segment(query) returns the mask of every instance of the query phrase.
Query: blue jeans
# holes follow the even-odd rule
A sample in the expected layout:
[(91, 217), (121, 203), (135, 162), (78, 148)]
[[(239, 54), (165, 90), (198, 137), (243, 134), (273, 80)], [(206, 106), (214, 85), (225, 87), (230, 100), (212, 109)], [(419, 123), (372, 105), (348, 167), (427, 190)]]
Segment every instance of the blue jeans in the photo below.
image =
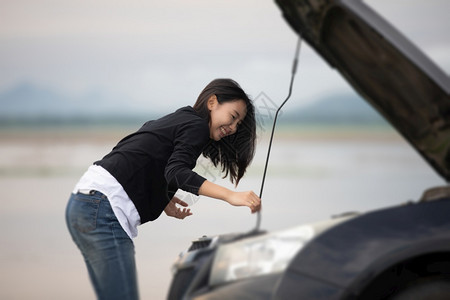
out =
[(133, 242), (122, 228), (115, 215), (106, 196), (97, 191), (91, 191), (89, 194), (79, 193), (71, 195), (66, 210), (66, 220), (68, 228), (73, 239), (83, 255), (88, 271), (90, 278), (96, 292), (98, 299), (139, 299), (134, 246)]

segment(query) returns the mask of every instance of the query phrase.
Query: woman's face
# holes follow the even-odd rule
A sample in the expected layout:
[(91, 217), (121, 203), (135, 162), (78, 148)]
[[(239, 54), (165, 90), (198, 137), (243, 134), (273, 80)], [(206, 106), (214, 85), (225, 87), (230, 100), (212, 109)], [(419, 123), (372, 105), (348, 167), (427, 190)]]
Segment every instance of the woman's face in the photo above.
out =
[(244, 100), (239, 99), (239, 100), (224, 102), (221, 104), (217, 101), (217, 97), (213, 94), (208, 101), (208, 108), (210, 111), (210, 138), (217, 141), (226, 136), (234, 134), (237, 130), (237, 128), (242, 121), (246, 115), (246, 105)]

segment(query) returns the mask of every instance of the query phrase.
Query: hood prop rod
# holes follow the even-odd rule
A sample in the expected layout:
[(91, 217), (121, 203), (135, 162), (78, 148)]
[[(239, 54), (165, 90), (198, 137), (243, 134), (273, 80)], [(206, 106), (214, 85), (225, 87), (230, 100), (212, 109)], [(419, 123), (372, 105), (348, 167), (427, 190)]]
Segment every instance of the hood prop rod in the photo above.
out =
[[(269, 143), (267, 155), (264, 170), (261, 186), (259, 197), (262, 199), (263, 190), (267, 171), (268, 163), (270, 155), (273, 138), (278, 114), (281, 109), (285, 104), (290, 97), (292, 93), (294, 79), (297, 69), (299, 55), (302, 37), (300, 35), (296, 47), (295, 54), (292, 67), (291, 77), (288, 94), (286, 98), (278, 108), (275, 114)], [(253, 232), (259, 232), (261, 223), (261, 211), (257, 211), (257, 221), (256, 226)]]

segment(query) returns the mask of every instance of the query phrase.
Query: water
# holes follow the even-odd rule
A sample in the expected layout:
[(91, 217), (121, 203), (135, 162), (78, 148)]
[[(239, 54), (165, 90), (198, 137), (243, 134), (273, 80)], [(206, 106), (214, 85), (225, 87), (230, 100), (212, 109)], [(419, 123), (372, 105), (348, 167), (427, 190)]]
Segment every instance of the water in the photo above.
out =
[[(0, 187), (3, 192), (0, 220), (2, 243), (0, 250), (0, 299), (94, 299), (82, 258), (69, 236), (64, 220), (64, 210), (69, 194), (79, 177), (92, 162), (106, 154), (124, 134), (124, 130), (101, 131), (0, 132)], [(336, 134), (309, 132), (304, 131), (297, 135), (286, 134), (276, 135), (270, 160), (263, 197), (262, 229), (272, 230), (328, 218), (333, 215), (349, 211), (367, 211), (419, 199), (424, 189), (444, 183), (414, 150), (392, 131), (372, 132), (342, 131)], [(164, 299), (171, 280), (170, 268), (177, 255), (189, 246), (190, 241), (204, 235), (247, 231), (255, 227), (256, 217), (245, 207), (233, 207), (223, 202), (201, 196), (192, 207), (193, 216), (180, 220), (162, 216), (157, 220), (139, 227), (139, 235), (135, 240), (139, 281), (142, 299)], [(239, 186), (239, 190), (251, 189), (259, 193), (267, 146), (267, 139), (263, 138), (260, 142), (254, 162)], [(200, 160), (196, 170), (217, 183), (233, 188), (207, 161)]]

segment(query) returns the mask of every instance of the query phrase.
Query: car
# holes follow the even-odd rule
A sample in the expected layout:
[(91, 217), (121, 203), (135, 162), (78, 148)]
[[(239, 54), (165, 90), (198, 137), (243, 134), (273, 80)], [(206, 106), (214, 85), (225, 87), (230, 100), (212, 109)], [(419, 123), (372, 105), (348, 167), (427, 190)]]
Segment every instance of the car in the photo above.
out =
[(349, 82), (351, 86), (393, 126), (446, 182), (444, 186), (432, 187), (424, 192), (420, 200), (366, 212), (345, 214), (315, 223), (296, 226), (275, 232), (253, 231), (241, 234), (227, 234), (197, 239), (178, 259), (173, 266), (173, 277), (168, 294), (168, 299), (313, 299), (317, 300), (350, 299), (450, 299), (450, 166), (450, 81), (447, 75), (392, 26), (362, 1), (350, 0), (275, 0), (289, 26)]

